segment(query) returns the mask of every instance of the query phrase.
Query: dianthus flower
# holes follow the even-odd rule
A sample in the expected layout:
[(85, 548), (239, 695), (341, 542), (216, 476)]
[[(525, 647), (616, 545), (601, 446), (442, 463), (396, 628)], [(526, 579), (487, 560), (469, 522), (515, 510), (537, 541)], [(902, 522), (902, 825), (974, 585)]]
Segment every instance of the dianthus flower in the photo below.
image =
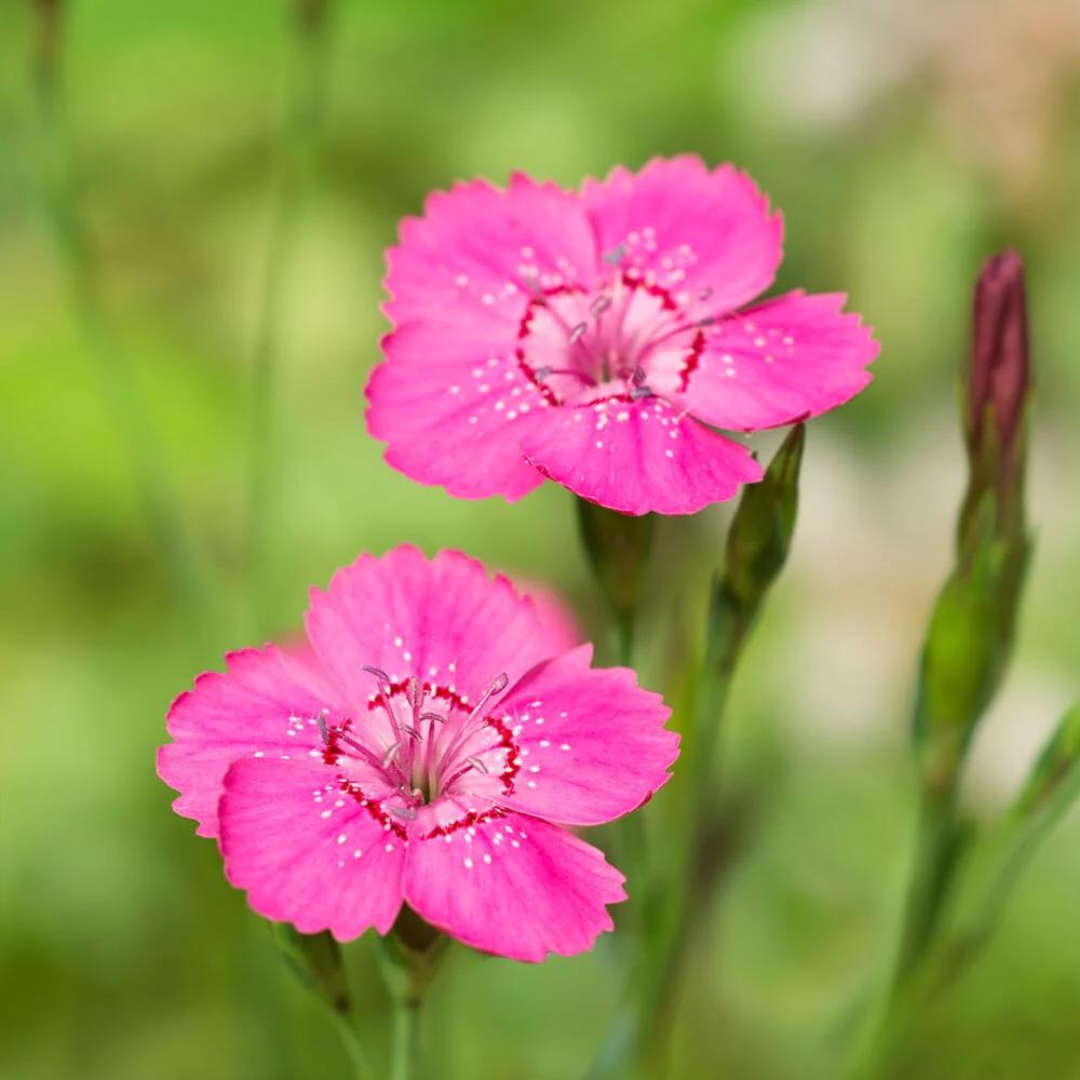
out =
[(271, 646), (232, 653), (225, 673), (206, 673), (171, 706), (167, 726), (173, 741), (159, 751), (159, 775), (180, 793), (175, 810), (198, 821), (198, 834), (218, 838), (229, 882), (245, 891), (254, 910), (310, 934), (327, 929), (344, 941), (371, 928), (388, 933), (404, 902), (433, 926), (479, 949), (525, 961), (586, 950), (612, 924), (606, 905), (625, 899), (622, 875), (594, 848), (562, 827), (604, 823), (635, 809), (666, 781), (679, 738), (663, 728), (669, 713), (659, 696), (641, 689), (629, 669), (592, 669), (590, 646), (570, 647), (564, 618), (553, 625), (503, 577), (489, 578), (481, 564), (457, 552), (443, 552), (430, 561), (414, 548), (401, 546), (380, 559), (365, 555), (335, 575), (326, 593), (313, 591), (307, 619), (308, 648), (290, 651)]
[(603, 181), (586, 180), (580, 194), (515, 174), (505, 191), (478, 180), (429, 196), (423, 218), (404, 220), (399, 245), (389, 251), (386, 312), (394, 325), (368, 387), (370, 432), (388, 444), (386, 461), (416, 481), (444, 486), (453, 496), (520, 498), (549, 477), (585, 499), (628, 514), (685, 514), (734, 496), (740, 484), (759, 480), (763, 471), (744, 445), (712, 429), (747, 433), (807, 419), (845, 402), (865, 386), (878, 347), (856, 315), (842, 314), (843, 295), (807, 295), (798, 290), (746, 307), (772, 283), (782, 257), (782, 221), (748, 177), (727, 164), (711, 171), (695, 156), (651, 160), (637, 175), (618, 167)]

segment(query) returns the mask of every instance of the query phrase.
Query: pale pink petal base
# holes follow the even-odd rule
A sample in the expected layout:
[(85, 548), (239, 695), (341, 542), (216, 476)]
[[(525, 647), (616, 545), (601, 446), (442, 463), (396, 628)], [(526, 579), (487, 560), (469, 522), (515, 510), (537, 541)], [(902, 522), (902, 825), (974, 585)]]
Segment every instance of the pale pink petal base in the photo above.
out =
[(678, 755), (679, 736), (663, 727), (671, 713), (658, 695), (641, 690), (631, 669), (590, 669), (592, 646), (583, 646), (535, 671), (514, 688), (499, 707), (508, 711), (523, 758), (513, 793), (498, 799), (500, 805), (569, 825), (593, 825), (610, 821), (637, 808), (670, 777), (667, 771)]
[(587, 500), (626, 514), (691, 514), (714, 502), (731, 499), (741, 484), (756, 482), (764, 473), (745, 446), (710, 431), (660, 398), (648, 398), (635, 402), (609, 400), (592, 405), (549, 410), (522, 446), (528, 459), (547, 476)]
[(293, 923), (302, 933), (329, 931), (340, 941), (353, 939), (372, 927), (382, 934), (389, 932), (401, 906), (405, 842), (351, 798), (342, 796), (335, 786), (333, 770), (296, 760), (247, 759), (234, 764), (227, 773), (221, 804), (221, 846), (229, 883), (247, 892), (252, 909), (269, 919)]
[(879, 346), (857, 315), (841, 313), (845, 298), (842, 294), (807, 295), (796, 291), (758, 305), (708, 328), (706, 338), (707, 347), (680, 403), (708, 423), (731, 430), (757, 430), (802, 421), (837, 407), (862, 390), (873, 378), (866, 367), (877, 357)]
[(428, 922), (480, 950), (528, 962), (541, 962), (548, 953), (571, 955), (591, 948), (598, 935), (614, 927), (606, 905), (624, 900), (623, 876), (607, 863), (600, 851), (550, 823), (512, 813), (476, 826), (474, 830), (410, 845), (404, 883), (406, 901)]

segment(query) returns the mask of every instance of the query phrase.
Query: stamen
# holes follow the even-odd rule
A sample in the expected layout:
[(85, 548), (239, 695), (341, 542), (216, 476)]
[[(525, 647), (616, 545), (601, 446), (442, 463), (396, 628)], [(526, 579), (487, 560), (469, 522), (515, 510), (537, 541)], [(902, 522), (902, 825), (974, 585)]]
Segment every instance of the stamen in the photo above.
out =
[(435, 713), (428, 712), (426, 713), (422, 713), (419, 717), (419, 721), (428, 721), (432, 723), (439, 723), (441, 724), (446, 722), (446, 718)]
[(452, 762), (454, 753), (472, 733), (471, 726), (473, 721), (492, 697), (502, 693), (509, 684), (509, 677), (507, 673), (503, 672), (492, 681), (482, 694), (473, 709), (460, 726), (450, 741), (449, 745), (442, 753), (439, 760), (440, 770), (447, 762)]
[(631, 389), (629, 396), (632, 401), (636, 401), (653, 396), (653, 391), (647, 386), (638, 386)]
[(384, 709), (389, 719), (393, 733), (399, 746), (402, 734), (402, 728), (398, 721), (391, 702), (391, 694), (392, 686), (390, 678), (383, 670), (376, 667), (364, 665), (362, 670), (370, 674), (376, 679), (379, 686), (379, 702)]
[(623, 243), (607, 252), (602, 256), (604, 262), (610, 265), (618, 265), (624, 257), (626, 252), (626, 247)]
[(486, 775), (490, 771), (480, 758), (474, 756), (470, 756), (465, 759), (473, 769), (481, 772)]
[(401, 748), (403, 742), (399, 741), (391, 745), (386, 751), (382, 760), (381, 767), (385, 770), (393, 763), (398, 750)]
[(325, 718), (324, 716), (320, 715), (317, 719), (317, 723), (320, 735), (325, 744), (329, 744), (329, 733)]
[(393, 815), (400, 818), (411, 821), (416, 819), (418, 815), (416, 809), (409, 807), (401, 807), (395, 806), (389, 808), (389, 812)]
[(606, 295), (601, 295), (593, 300), (590, 306), (590, 312), (594, 318), (598, 319), (603, 313), (611, 307), (613, 302), (611, 298)]
[(569, 341), (571, 345), (575, 345), (581, 340), (588, 328), (587, 323), (582, 322), (575, 325), (571, 330), (569, 336)]
[(634, 386), (641, 386), (644, 382), (646, 378), (646, 373), (641, 366), (635, 366), (632, 371), (631, 380)]

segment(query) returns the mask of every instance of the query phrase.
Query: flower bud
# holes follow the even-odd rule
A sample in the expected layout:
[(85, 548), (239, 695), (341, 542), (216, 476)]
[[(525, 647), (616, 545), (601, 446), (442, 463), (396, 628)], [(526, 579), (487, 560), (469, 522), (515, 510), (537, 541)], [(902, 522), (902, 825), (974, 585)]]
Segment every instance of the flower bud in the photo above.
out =
[(977, 282), (974, 300), (974, 329), (970, 363), (967, 375), (965, 419), (966, 439), (973, 472), (996, 487), (1002, 498), (1008, 497), (1023, 465), (1023, 422), (1031, 381), (1023, 262), (1017, 252), (1010, 249), (987, 260)]
[(946, 795), (952, 791), (972, 733), (1000, 684), (1011, 650), (1029, 549), (1024, 518), (1023, 492), (1026, 461), (1025, 414), (1031, 383), (1023, 273), (1021, 258), (1011, 250), (987, 260), (976, 285), (972, 350), (965, 373), (964, 426), (969, 462), (968, 488), (959, 514), (956, 564), (936, 603), (924, 645), (915, 713), (914, 736), (920, 753), (925, 784), (933, 794)]
[(756, 609), (786, 562), (794, 529), (798, 502), (798, 483), (805, 442), (805, 426), (800, 424), (791, 430), (775, 454), (760, 482), (744, 488), (728, 534), (723, 587), (728, 599), (739, 611), (748, 615)]

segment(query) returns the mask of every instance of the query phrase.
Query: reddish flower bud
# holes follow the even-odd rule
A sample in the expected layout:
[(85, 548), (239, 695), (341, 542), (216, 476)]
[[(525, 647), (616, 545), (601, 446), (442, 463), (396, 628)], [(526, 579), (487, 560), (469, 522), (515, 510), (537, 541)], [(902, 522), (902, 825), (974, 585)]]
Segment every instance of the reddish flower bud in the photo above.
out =
[[(1023, 261), (1015, 250), (1009, 249), (986, 260), (976, 286), (974, 301), (974, 329), (969, 376), (966, 424), (969, 452), (973, 462), (997, 469), (996, 482), (999, 492), (1005, 492), (1015, 485), (1022, 450), (1024, 409), (1032, 383), (1029, 357)], [(993, 444), (988, 444), (988, 424), (992, 424)]]

